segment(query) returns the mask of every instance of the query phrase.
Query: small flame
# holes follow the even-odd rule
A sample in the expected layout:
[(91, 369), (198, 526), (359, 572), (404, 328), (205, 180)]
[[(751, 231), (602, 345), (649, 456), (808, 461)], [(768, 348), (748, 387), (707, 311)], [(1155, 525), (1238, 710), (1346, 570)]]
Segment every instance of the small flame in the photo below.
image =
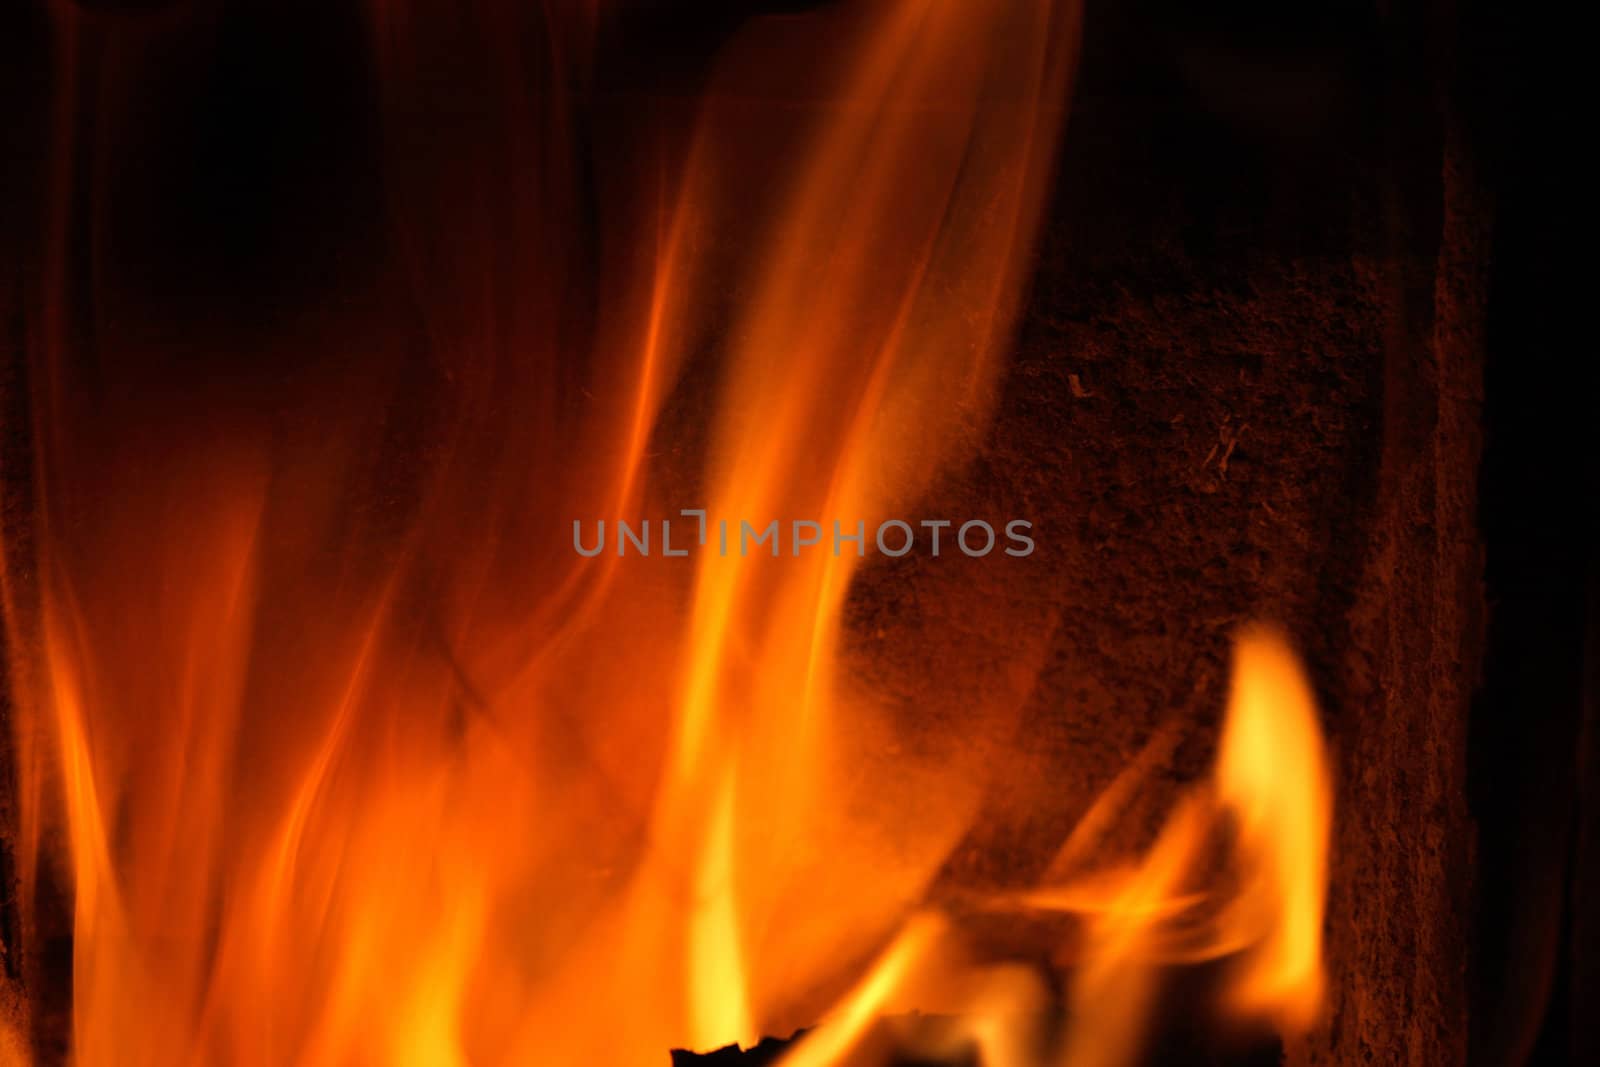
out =
[[(1131, 867), (1093, 872), (1063, 884), (1021, 894), (1016, 904), (1077, 915), (1086, 929), (1074, 962), (1063, 1033), (1051, 1043), (1030, 1032), (1042, 1015), (1041, 993), (1003, 969), (937, 959), (929, 942), (949, 928), (926, 916), (909, 925), (865, 982), (837, 1009), (834, 1018), (784, 1060), (784, 1067), (828, 1067), (855, 1062), (875, 1019), (894, 1003), (902, 1010), (929, 1009), (912, 991), (937, 988), (958, 1014), (955, 1045), (979, 1048), (985, 1064), (1119, 1067), (1135, 1062), (1152, 1027), (1153, 998), (1168, 967), (1214, 960), (1231, 961), (1225, 1004), (1238, 1021), (1271, 1024), (1284, 1036), (1299, 1035), (1314, 1023), (1322, 1003), (1321, 937), (1332, 785), (1310, 689), (1287, 642), (1273, 629), (1252, 626), (1237, 641), (1233, 682), (1219, 753), (1211, 780), (1180, 801), (1150, 850)], [(1211, 875), (1210, 846), (1220, 832), (1230, 832), (1228, 876)]]
[(1255, 932), (1254, 946), (1236, 980), (1232, 995), (1238, 1011), (1272, 1017), (1284, 1028), (1304, 1028), (1314, 1021), (1323, 997), (1322, 925), (1327, 879), (1327, 852), (1331, 821), (1332, 790), (1311, 690), (1287, 644), (1269, 632), (1250, 631), (1240, 640), (1226, 728), (1216, 774), (1219, 801), (1236, 822), (1239, 855), (1246, 858), (1244, 885), (1232, 921), (1239, 939)]

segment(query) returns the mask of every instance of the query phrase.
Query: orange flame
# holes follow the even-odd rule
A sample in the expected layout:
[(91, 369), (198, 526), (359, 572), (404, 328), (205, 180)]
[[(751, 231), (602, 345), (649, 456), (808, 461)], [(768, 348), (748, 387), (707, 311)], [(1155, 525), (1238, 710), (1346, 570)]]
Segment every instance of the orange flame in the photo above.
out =
[[(1212, 781), (1180, 802), (1148, 853), (1126, 870), (1105, 870), (1021, 895), (1024, 906), (1076, 914), (1087, 927), (1070, 984), (1063, 1034), (1050, 1042), (1029, 1031), (1042, 1014), (1040, 993), (1006, 969), (938, 958), (928, 943), (942, 927), (926, 916), (907, 927), (871, 976), (838, 1010), (833, 1020), (786, 1058), (783, 1067), (822, 1067), (853, 1062), (870, 1032), (868, 1022), (892, 1005), (903, 1011), (939, 1003), (959, 1014), (955, 1035), (941, 1034), (942, 1047), (977, 1046), (986, 1064), (1118, 1067), (1135, 1062), (1150, 1031), (1153, 999), (1166, 967), (1212, 960), (1231, 960), (1225, 1004), (1241, 1022), (1268, 1022), (1285, 1035), (1302, 1034), (1315, 1020), (1322, 998), (1321, 936), (1332, 788), (1310, 689), (1285, 641), (1272, 630), (1252, 628), (1238, 640), (1232, 693)], [(1207, 876), (1209, 847), (1219, 830), (1231, 830), (1231, 877)], [(906, 963), (908, 956), (923, 961), (917, 970)]]
[[(939, 1050), (975, 1043), (993, 1065), (1043, 1064), (1046, 987), (1025, 966), (982, 964), (956, 923), (924, 909), (930, 879), (976, 811), (984, 779), (978, 756), (885, 759), (890, 718), (843, 678), (841, 611), (861, 556), (826, 551), (777, 557), (714, 552), (720, 520), (877, 522), (910, 505), (983, 431), (1048, 184), (1077, 40), (1076, 6), (1042, 0), (965, 4), (896, 0), (753, 24), (727, 49), (687, 145), (666, 145), (635, 173), (594, 175), (605, 220), (585, 234), (573, 127), (591, 89), (595, 16), (474, 3), (457, 16), (375, 1), (369, 19), (382, 103), (392, 270), (281, 334), (201, 336), (269, 370), (236, 384), (192, 381), (170, 345), (205, 329), (146, 309), (114, 265), (78, 273), (66, 261), (71, 212), (104, 225), (113, 138), (81, 145), (64, 122), (55, 151), (63, 191), (87, 186), (92, 205), (58, 204), (44, 313), (30, 333), (33, 468), (0, 474), (33, 502), (24, 531), (5, 527), (3, 586), (17, 757), (22, 897), (42, 937), (57, 888), (70, 893), (74, 1067), (661, 1064), (671, 1046), (708, 1048), (810, 1023), (874, 946), (892, 945), (791, 1062), (836, 1064), (870, 1046), (882, 1015), (943, 1011), (956, 1021), (899, 1038)], [(1301, 1028), (1318, 1007), (1328, 791), (1309, 693), (1281, 643), (1247, 636), (1213, 789), (1191, 800), (1137, 867), (1036, 891), (1023, 904), (1078, 914), (1088, 930), (1071, 997), (1075, 1025), (1060, 1052), (1073, 1067), (1126, 1062), (1162, 965), (1234, 956), (1233, 1010)], [(702, 496), (710, 542), (691, 564), (614, 552), (583, 560), (565, 544), (571, 518), (670, 515), (685, 484)], [(714, 356), (723, 372), (701, 479), (675, 432), (703, 415), (674, 390)], [(1203, 847), (1221, 822), (1232, 826), (1236, 894), (1195, 894)], [(108, 83), (160, 58), (110, 40), (98, 52)], [(753, 106), (773, 83), (806, 106)], [(77, 64), (79, 25), (63, 15), (63, 55)], [(587, 284), (602, 314), (590, 322), (570, 295)], [(61, 114), (85, 78), (66, 71)], [(0, 1025), (0, 1061), (22, 1055)]]

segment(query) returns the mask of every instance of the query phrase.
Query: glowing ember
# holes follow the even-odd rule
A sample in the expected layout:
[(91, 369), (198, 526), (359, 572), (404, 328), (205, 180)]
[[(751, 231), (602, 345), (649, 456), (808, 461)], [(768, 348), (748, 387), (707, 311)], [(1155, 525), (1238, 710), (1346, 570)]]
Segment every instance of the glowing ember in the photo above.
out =
[[(987, 1064), (1123, 1065), (1136, 1054), (1165, 967), (1227, 960), (1226, 1013), (1295, 1030), (1317, 1014), (1330, 792), (1307, 684), (1279, 637), (1245, 634), (1214, 779), (1190, 795), (1139, 862), (1109, 869), (1076, 838), (1062, 850), (1060, 882), (984, 903), (992, 911), (1070, 913), (1083, 935), (1061, 958), (1071, 977), (1064, 1029), (1045, 1026), (1053, 998), (1035, 969), (987, 962), (972, 933), (924, 904), (936, 870), (971, 822), (989, 769), (978, 752), (885, 756), (894, 721), (841, 677), (842, 613), (858, 554), (584, 556), (569, 550), (573, 518), (663, 516), (695, 503), (714, 521), (841, 517), (871, 529), (905, 509), (982, 433), (1048, 185), (1077, 41), (1076, 9), (1044, 0), (967, 4), (898, 0), (752, 26), (731, 44), (664, 190), (640, 178), (599, 226), (598, 322), (573, 324), (579, 167), (569, 150), (592, 16), (538, 23), (550, 69), (530, 74), (510, 41), (529, 27), (497, 10), (435, 37), (399, 4), (373, 4), (372, 25), (386, 131), (385, 185), (404, 282), (279, 338), (203, 337), (299, 374), (175, 388), (163, 341), (107, 271), (82, 282), (60, 256), (32, 342), (32, 542), (5, 545), (4, 596), (16, 713), (23, 908), (38, 913), (46, 885), (71, 887), (74, 1067), (664, 1064), (670, 1047), (708, 1049), (826, 1020), (785, 1062), (810, 1067), (888, 1056), (879, 1020), (921, 1010), (941, 1017), (893, 1039), (936, 1056), (976, 1046)], [(723, 362), (703, 481), (684, 471), (667, 412), (683, 368), (710, 348)], [(760, 75), (816, 97), (812, 121), (777, 129), (731, 88)], [(423, 112), (416, 72), (459, 78), (490, 118), (465, 130)], [(482, 73), (440, 65), (462, 35), (498, 65)], [(90, 309), (121, 326), (93, 339), (68, 327)], [(999, 708), (975, 708), (966, 731), (1004, 726)], [(57, 145), (65, 173), (83, 147), (64, 129)], [(421, 357), (394, 319), (415, 320), (428, 341)], [(360, 353), (306, 366), (304, 350)], [(687, 478), (704, 500), (667, 500)], [(0, 1063), (22, 1056), (0, 1028)]]

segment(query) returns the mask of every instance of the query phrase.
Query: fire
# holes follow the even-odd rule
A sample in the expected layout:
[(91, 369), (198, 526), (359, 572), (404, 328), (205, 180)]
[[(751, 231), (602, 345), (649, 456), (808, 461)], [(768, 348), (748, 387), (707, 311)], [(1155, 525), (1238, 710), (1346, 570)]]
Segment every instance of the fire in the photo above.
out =
[[(624, 174), (593, 174), (602, 222), (587, 232), (574, 126), (596, 81), (593, 4), (561, 15), (487, 4), (467, 19), (373, 3), (368, 24), (381, 113), (388, 268), (336, 306), (263, 336), (149, 310), (115, 263), (79, 271), (68, 236), (111, 215), (108, 116), (84, 139), (73, 125), (83, 64), (104, 57), (106, 85), (154, 60), (62, 15), (63, 76), (45, 290), (29, 334), (32, 465), (0, 472), (31, 509), (5, 532), (3, 589), (17, 760), (21, 897), (35, 936), (48, 936), (59, 897), (69, 900), (74, 1067), (663, 1064), (670, 1047), (706, 1049), (829, 1020), (789, 1056), (792, 1067), (887, 1057), (884, 1019), (925, 1010), (944, 1020), (893, 1037), (940, 1053), (974, 1044), (992, 1065), (1114, 1065), (1134, 1056), (1162, 969), (1199, 960), (1229, 961), (1227, 1011), (1292, 1031), (1318, 1010), (1330, 789), (1308, 688), (1280, 639), (1245, 635), (1216, 770), (1136, 864), (1089, 873), (1095, 849), (1069, 840), (1052, 883), (985, 903), (994, 910), (1066, 913), (1081, 925), (1063, 1036), (1048, 1032), (1049, 985), (1027, 965), (991, 963), (959, 921), (926, 905), (938, 867), (975, 816), (986, 769), (972, 753), (887, 758), (895, 720), (846, 676), (842, 608), (866, 553), (699, 554), (689, 561), (568, 550), (573, 518), (674, 516), (692, 505), (713, 521), (837, 518), (872, 529), (916, 502), (983, 432), (1048, 189), (1075, 55), (1078, 11), (1070, 2), (894, 0), (754, 23), (727, 48), (690, 132)], [(241, 381), (199, 381), (172, 339), (240, 354)], [(711, 357), (722, 375), (709, 416), (676, 393)], [(775, 81), (811, 103), (776, 120), (743, 90)], [(440, 82), (475, 119), (434, 111)], [(19, 1059), (21, 1038), (0, 1023), (0, 1060)], [(1004, 725), (999, 707), (975, 709), (972, 729)], [(1227, 875), (1207, 883), (1220, 837)], [(709, 441), (677, 441), (698, 420)]]
[[(907, 927), (871, 974), (828, 1023), (784, 1060), (785, 1067), (816, 1067), (861, 1062), (855, 1055), (871, 1034), (870, 1023), (891, 1006), (902, 1012), (937, 1004), (957, 1015), (956, 1028), (916, 1036), (923, 1054), (947, 1056), (952, 1048), (977, 1047), (985, 1065), (1115, 1067), (1135, 1063), (1151, 1027), (1152, 1000), (1168, 968), (1217, 960), (1231, 962), (1223, 1004), (1239, 1023), (1271, 1025), (1284, 1035), (1298, 1035), (1315, 1022), (1322, 995), (1321, 933), (1332, 788), (1310, 688), (1282, 635), (1258, 626), (1239, 635), (1233, 685), (1213, 777), (1180, 802), (1150, 850), (1132, 865), (1083, 873), (1064, 883), (1025, 892), (1005, 904), (1076, 915), (1084, 927), (1083, 943), (1072, 962), (1063, 1033), (1052, 1042), (1035, 1033), (1046, 1008), (1042, 990), (1015, 967), (975, 966), (968, 959), (934, 951), (938, 940), (959, 937), (938, 916), (924, 915)], [(1228, 840), (1227, 878), (1216, 874), (1212, 845), (1220, 835)], [(1074, 841), (1062, 850), (1065, 863), (1076, 862)]]

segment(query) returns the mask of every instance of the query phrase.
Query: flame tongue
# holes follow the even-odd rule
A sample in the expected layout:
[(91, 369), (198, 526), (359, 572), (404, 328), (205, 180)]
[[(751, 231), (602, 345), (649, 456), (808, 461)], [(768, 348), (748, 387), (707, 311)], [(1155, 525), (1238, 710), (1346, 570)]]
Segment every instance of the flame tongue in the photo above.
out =
[(1323, 999), (1322, 922), (1326, 890), (1332, 787), (1310, 687), (1285, 642), (1268, 632), (1250, 631), (1240, 641), (1228, 719), (1216, 773), (1218, 799), (1235, 821), (1239, 838), (1236, 848), (1244, 863), (1244, 885), (1228, 916), (1231, 937), (1250, 946), (1231, 990), (1235, 1009), (1267, 1017), (1288, 1029), (1302, 1029), (1312, 1024)]
[[(742, 526), (776, 518), (786, 539), (791, 518), (821, 518), (823, 546), (799, 559), (744, 558), (741, 547), (702, 557), (692, 603), (686, 667), (654, 838), (669, 855), (699, 855), (689, 972), (694, 1048), (753, 1039), (747, 996), (764, 993), (778, 973), (789, 987), (815, 985), (912, 899), (967, 816), (955, 809), (921, 825), (893, 824), (896, 840), (856, 852), (859, 833), (839, 824), (845, 787), (833, 775), (862, 745), (859, 707), (847, 720), (835, 705), (834, 665), (841, 608), (857, 556), (853, 544), (832, 552), (836, 533), (864, 536), (909, 501), (984, 412), (1034, 230), (1060, 124), (1072, 29), (1053, 3), (947, 4), (903, 0), (843, 15), (831, 30), (847, 56), (788, 192), (775, 211), (750, 298), (738, 311), (712, 456), (711, 523), (728, 523), (742, 544)], [(794, 924), (803, 886), (832, 900), (826, 919)], [(699, 204), (716, 175), (701, 169), (689, 174), (689, 204)], [(729, 120), (712, 111), (707, 127)]]
[[(1072, 994), (1074, 1018), (1065, 1062), (1073, 1067), (1129, 1063), (1148, 1030), (1145, 1015), (1161, 966), (1223, 958), (1234, 960), (1226, 1001), (1240, 1019), (1276, 1024), (1282, 1033), (1298, 1033), (1312, 1023), (1321, 1001), (1321, 935), (1332, 790), (1314, 703), (1307, 683), (1288, 644), (1273, 630), (1251, 627), (1238, 638), (1231, 693), (1212, 782), (1180, 804), (1148, 855), (1135, 868), (1097, 888), (1059, 892), (1059, 902), (1086, 916), (1090, 938)], [(1218, 832), (1230, 840), (1227, 876), (1204, 879)]]

